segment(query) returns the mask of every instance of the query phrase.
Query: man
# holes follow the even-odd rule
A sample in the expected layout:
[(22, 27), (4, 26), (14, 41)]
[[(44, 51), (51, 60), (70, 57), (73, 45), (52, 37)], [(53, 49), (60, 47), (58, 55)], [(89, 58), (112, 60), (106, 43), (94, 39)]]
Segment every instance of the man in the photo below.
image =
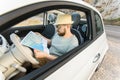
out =
[(50, 54), (48, 54), (44, 52), (38, 50), (34, 50), (35, 56), (35, 57), (39, 59), (42, 58), (47, 58), (49, 60), (53, 60), (57, 58), (57, 57), (62, 55), (66, 53), (72, 49), (78, 46), (78, 41), (76, 37), (76, 36), (71, 33), (71, 26), (73, 22), (71, 18), (71, 15), (65, 14), (63, 15), (59, 15), (57, 19), (55, 24), (57, 28), (57, 32), (53, 37), (51, 40), (46, 38), (48, 42), (48, 44), (51, 44), (51, 46), (49, 50), (50, 52)]

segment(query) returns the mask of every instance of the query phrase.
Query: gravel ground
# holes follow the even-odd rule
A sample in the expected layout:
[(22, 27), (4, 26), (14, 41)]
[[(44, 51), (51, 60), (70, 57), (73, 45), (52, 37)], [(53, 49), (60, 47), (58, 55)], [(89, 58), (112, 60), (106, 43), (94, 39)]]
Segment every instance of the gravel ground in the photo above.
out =
[(95, 72), (91, 79), (92, 80), (120, 80), (120, 40), (119, 39), (115, 39), (108, 37), (107, 36), (108, 39), (109, 49), (106, 54), (105, 58), (102, 64), (101, 65), (101, 66), (97, 72)]

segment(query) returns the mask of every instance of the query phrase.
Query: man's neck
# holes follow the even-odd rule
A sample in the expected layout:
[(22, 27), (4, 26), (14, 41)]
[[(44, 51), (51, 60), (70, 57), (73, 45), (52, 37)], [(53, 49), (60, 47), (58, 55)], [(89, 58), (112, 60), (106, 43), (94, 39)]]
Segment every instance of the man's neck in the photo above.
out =
[(74, 35), (69, 31), (67, 32), (66, 33), (63, 37), (65, 38), (69, 38)]

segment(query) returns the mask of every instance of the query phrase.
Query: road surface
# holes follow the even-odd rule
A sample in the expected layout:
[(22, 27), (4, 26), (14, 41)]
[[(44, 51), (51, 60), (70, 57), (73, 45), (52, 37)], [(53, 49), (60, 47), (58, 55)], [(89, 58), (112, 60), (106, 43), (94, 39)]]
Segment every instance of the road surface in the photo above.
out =
[(109, 50), (107, 52), (104, 60), (102, 64), (101, 65), (101, 66), (97, 72), (95, 72), (91, 79), (92, 80), (120, 80), (120, 26), (107, 25), (106, 24), (105, 29), (107, 36), (109, 46)]

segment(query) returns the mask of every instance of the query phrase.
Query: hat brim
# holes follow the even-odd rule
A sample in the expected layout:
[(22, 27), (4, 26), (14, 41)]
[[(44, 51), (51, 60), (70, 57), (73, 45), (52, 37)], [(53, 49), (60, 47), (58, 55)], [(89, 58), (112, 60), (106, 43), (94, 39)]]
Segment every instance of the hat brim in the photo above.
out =
[(56, 25), (67, 24), (73, 24), (75, 22), (73, 21), (69, 22), (66, 23), (64, 22), (65, 23), (59, 22), (61, 23), (57, 23), (53, 24)]

